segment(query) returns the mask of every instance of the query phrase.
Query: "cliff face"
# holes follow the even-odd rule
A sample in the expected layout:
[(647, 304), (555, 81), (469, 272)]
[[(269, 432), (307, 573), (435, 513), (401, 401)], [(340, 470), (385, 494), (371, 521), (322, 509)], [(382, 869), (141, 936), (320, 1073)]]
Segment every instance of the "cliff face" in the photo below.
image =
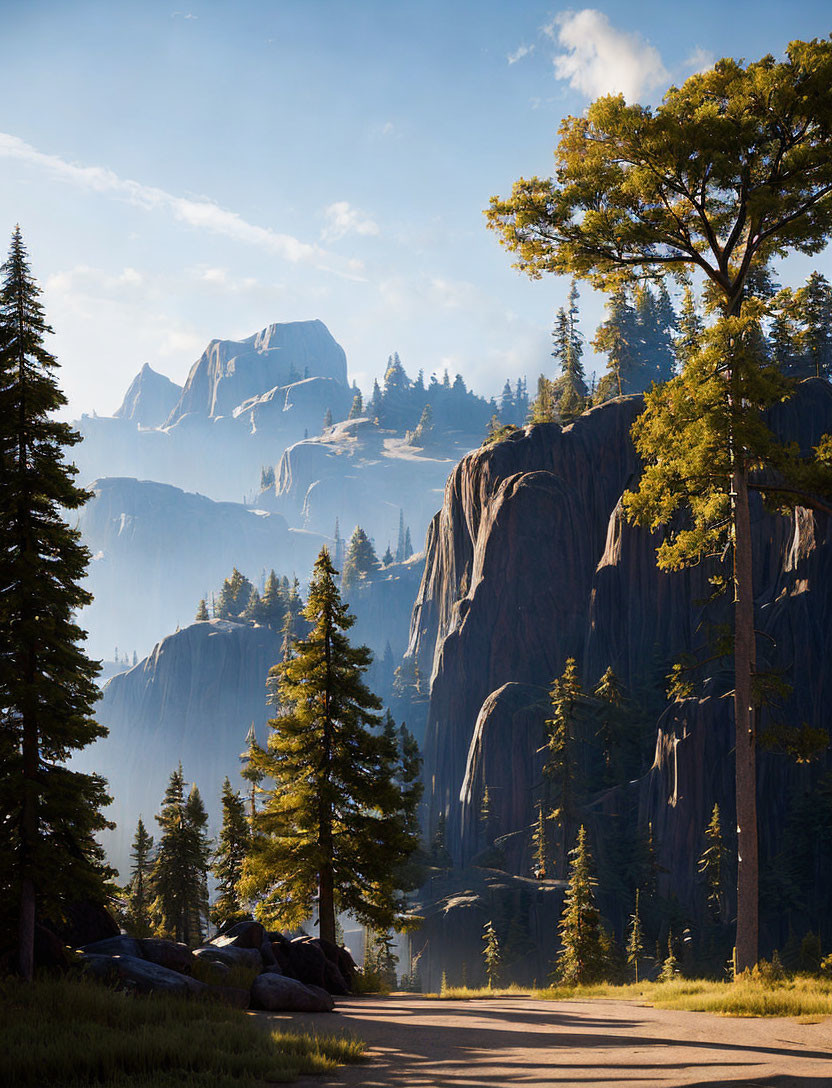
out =
[(114, 413), (114, 417), (129, 420), (143, 427), (150, 428), (161, 426), (182, 394), (182, 388), (163, 375), (156, 372), (146, 363), (131, 384), (119, 409)]
[[(554, 424), (531, 428), (464, 458), (447, 483), (444, 505), (429, 532), (424, 576), (412, 618), (409, 651), (432, 676), (424, 774), (434, 821), (441, 810), (447, 814), (449, 846), (457, 861), (466, 864), (480, 848), (477, 813), (487, 784), (510, 871), (529, 874), (533, 805), (541, 780), (549, 688), (569, 656), (575, 657), (587, 687), (611, 664), (628, 691), (659, 690), (671, 662), (702, 643), (700, 601), (707, 588), (704, 570), (662, 575), (655, 567), (656, 538), (625, 523), (620, 504), (623, 491), (636, 482), (639, 465), (628, 434), (642, 402), (628, 397), (594, 410), (564, 429)], [(676, 704), (660, 719), (653, 768), (640, 782), (594, 799), (586, 818), (595, 825), (598, 854), (604, 855), (605, 816), (653, 824), (658, 842), (664, 883), (690, 911), (699, 903), (696, 864), (711, 806), (720, 802), (730, 827), (733, 804), (730, 703), (714, 678), (701, 699)], [(832, 690), (829, 665), (832, 612), (832, 544), (827, 517), (799, 509), (792, 519), (769, 516), (754, 503), (755, 578), (762, 667), (773, 658), (795, 690), (783, 709), (784, 720), (823, 725)], [(830, 759), (808, 769), (775, 754), (760, 756), (760, 822), (765, 865), (783, 845), (782, 832), (793, 801), (811, 787)], [(832, 387), (815, 379), (802, 384), (794, 398), (772, 414), (775, 430), (807, 447), (832, 428)]]
[(109, 735), (77, 755), (75, 766), (105, 775), (114, 801), (107, 814), (118, 826), (102, 837), (110, 860), (125, 877), (129, 870), (129, 850), (139, 814), (151, 833), (169, 775), (181, 759), (187, 782), (197, 782), (210, 816), (212, 835), (219, 831), (221, 785), (226, 774), (236, 789), (245, 787), (238, 774), (247, 731), (253, 722), (260, 742), (265, 740), (265, 723), (272, 714), (266, 700), (266, 680), (269, 668), (280, 659), (280, 636), (266, 628), (217, 620), (192, 624), (161, 641), (144, 661), (108, 681), (95, 711), (97, 720), (110, 729)]

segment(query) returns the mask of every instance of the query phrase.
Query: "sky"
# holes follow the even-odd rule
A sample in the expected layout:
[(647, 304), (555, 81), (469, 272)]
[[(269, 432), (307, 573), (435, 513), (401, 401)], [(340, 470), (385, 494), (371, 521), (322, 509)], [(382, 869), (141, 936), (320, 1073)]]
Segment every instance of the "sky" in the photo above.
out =
[[(482, 216), (492, 194), (506, 195), (516, 177), (550, 173), (558, 125), (601, 94), (621, 91), (629, 101), (657, 104), (666, 88), (723, 56), (781, 55), (790, 40), (825, 36), (832, 30), (828, 0), (701, 2), (614, 2), (571, 8), (525, 0), (224, 0), (194, 0), (182, 7), (152, 0), (0, 0), (4, 56), (0, 75), (0, 237), (20, 222), (44, 300), (71, 415), (114, 412), (133, 376), (145, 362), (180, 383), (211, 338), (241, 339), (274, 322), (320, 318), (346, 350), (350, 374), (366, 392), (395, 350), (409, 373), (460, 372), (470, 387), (487, 396), (499, 393), (506, 377), (535, 379), (550, 364), (552, 319), (570, 287), (562, 277), (532, 281), (516, 272)], [(800, 283), (814, 266), (832, 277), (829, 253), (793, 260), (779, 270), (782, 281)], [(603, 297), (581, 286), (582, 327), (589, 340), (603, 315)]]

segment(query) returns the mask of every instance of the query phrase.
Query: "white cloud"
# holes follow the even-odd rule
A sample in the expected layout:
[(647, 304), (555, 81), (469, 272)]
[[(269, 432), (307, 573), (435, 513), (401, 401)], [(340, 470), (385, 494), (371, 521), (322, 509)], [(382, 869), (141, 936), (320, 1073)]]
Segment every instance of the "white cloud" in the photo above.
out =
[(556, 78), (567, 80), (572, 88), (591, 98), (613, 93), (622, 93), (628, 102), (636, 102), (645, 94), (668, 82), (670, 78), (658, 51), (637, 33), (624, 31), (612, 26), (606, 14), (594, 9), (561, 12), (543, 31), (566, 50), (553, 58)]
[(698, 46), (697, 45), (683, 63), (684, 69), (694, 74), (706, 71), (713, 67), (715, 61), (715, 57), (713, 53)]
[(518, 47), (514, 52), (507, 54), (507, 60), (509, 65), (512, 65), (534, 52), (534, 44), (528, 46), (523, 44)]
[[(43, 153), (12, 134), (0, 133), (0, 157), (23, 162), (43, 170), (59, 179), (93, 192), (114, 196), (149, 212), (165, 212), (195, 229), (209, 232), (261, 249), (292, 263), (309, 263), (319, 268), (352, 278), (357, 276), (356, 267), (316, 245), (304, 242), (290, 235), (250, 223), (237, 213), (223, 208), (208, 198), (179, 197), (159, 188), (121, 177), (108, 168), (75, 164), (55, 155)], [(361, 233), (374, 233), (365, 229)]]
[(366, 236), (377, 236), (380, 232), (378, 225), (369, 215), (350, 205), (347, 201), (339, 201), (328, 206), (324, 211), (325, 224), (321, 233), (322, 240), (332, 242), (337, 241), (349, 234), (356, 234)]

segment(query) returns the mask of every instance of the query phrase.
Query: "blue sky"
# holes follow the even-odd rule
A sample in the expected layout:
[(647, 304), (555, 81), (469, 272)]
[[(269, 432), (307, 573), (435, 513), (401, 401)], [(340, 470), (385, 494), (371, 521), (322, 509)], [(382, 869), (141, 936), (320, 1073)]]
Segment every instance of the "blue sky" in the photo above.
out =
[[(824, 36), (832, 29), (828, 2), (615, 3), (569, 8), (534, 2), (299, 0), (176, 3), (66, 0), (0, 0), (5, 53), (0, 75), (0, 199), (7, 233), (20, 221), (45, 299), (72, 411), (114, 411), (130, 379), (145, 361), (180, 383), (210, 337), (244, 337), (271, 322), (320, 317), (346, 349), (351, 373), (366, 389), (395, 349), (410, 372), (459, 371), (478, 392), (498, 393), (506, 376), (527, 375), (531, 384), (547, 364), (552, 316), (569, 288), (564, 280), (530, 281), (516, 273), (481, 216), (491, 194), (507, 192), (516, 176), (549, 172), (559, 120), (603, 92), (622, 90), (630, 100), (657, 102), (666, 87), (721, 56), (780, 54), (790, 39)], [(779, 269), (784, 281), (800, 281), (813, 266), (832, 276), (829, 253)], [(583, 327), (589, 339), (601, 315), (603, 300), (582, 287)]]

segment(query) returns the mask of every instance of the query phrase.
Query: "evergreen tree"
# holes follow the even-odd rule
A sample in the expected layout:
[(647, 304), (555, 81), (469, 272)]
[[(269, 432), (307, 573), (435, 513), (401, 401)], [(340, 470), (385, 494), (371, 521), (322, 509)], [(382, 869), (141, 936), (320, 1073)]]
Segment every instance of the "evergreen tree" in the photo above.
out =
[[(726, 58), (668, 91), (655, 111), (608, 95), (591, 104), (583, 116), (568, 118), (561, 127), (555, 177), (518, 180), (509, 199), (493, 198), (488, 221), (532, 277), (554, 270), (578, 275), (611, 292), (645, 277), (696, 269), (705, 277), (717, 319), (702, 349), (678, 377), (650, 392), (639, 426), (638, 451), (647, 466), (639, 502), (630, 506), (631, 513), (654, 530), (669, 523), (681, 527), (660, 547), (659, 564), (676, 569), (726, 551), (732, 561), (735, 759), (738, 840), (737, 963), (740, 972), (757, 962), (759, 874), (756, 798), (756, 753), (759, 707), (755, 626), (750, 491), (759, 488), (770, 504), (787, 510), (789, 501), (812, 505), (828, 490), (812, 461), (778, 445), (765, 424), (766, 409), (789, 394), (760, 350), (760, 273), (775, 255), (820, 253), (832, 232), (832, 133), (828, 121), (832, 41), (792, 41), (780, 61), (768, 56), (747, 64)], [(816, 450), (822, 468), (832, 463), (832, 440), (825, 439)]]
[(699, 871), (703, 878), (707, 891), (707, 901), (715, 922), (724, 920), (727, 912), (726, 875), (728, 852), (724, 844), (719, 807), (715, 802), (709, 823), (705, 831), (705, 848), (699, 859)]
[(566, 867), (566, 846), (569, 824), (576, 816), (579, 772), (577, 746), (577, 735), (578, 721), (583, 695), (575, 659), (570, 658), (566, 660), (564, 674), (554, 682), (550, 695), (552, 718), (546, 722), (548, 754), (543, 768), (544, 773), (552, 783), (558, 804), (553, 814), (561, 829), (561, 872)]
[(638, 373), (642, 376), (639, 383), (648, 389), (651, 382), (664, 382), (673, 376), (674, 368), (673, 333), (676, 328), (676, 317), (666, 287), (662, 284), (656, 295), (646, 284), (637, 291), (636, 304)]
[(383, 396), (377, 379), (375, 379), (373, 385), (373, 390), (370, 403), (368, 406), (367, 414), (372, 417), (378, 418), (379, 420), (383, 418), (384, 403), (383, 402)]
[(263, 607), (263, 603), (257, 588), (253, 587), (248, 601), (242, 614), (242, 618), (253, 623), (258, 623), (262, 621), (264, 612)]
[(443, 810), (438, 816), (435, 831), (431, 843), (430, 855), (432, 863), (441, 868), (451, 868), (453, 863), (447, 844), (447, 819), (446, 814)]
[(299, 582), (295, 576), (291, 587), (286, 595), (286, 606), (283, 623), (281, 630), (282, 635), (281, 650), (283, 660), (287, 661), (291, 656), (294, 643), (300, 636), (304, 628), (303, 619), (303, 602), (299, 592)]
[(150, 882), (153, 895), (151, 910), (155, 933), (194, 946), (202, 940), (202, 924), (207, 915), (207, 869), (210, 857), (210, 846), (205, 833), (207, 815), (195, 785), (186, 799), (184, 778), (181, 764), (171, 775), (157, 819), (161, 829), (161, 836), (154, 861)]
[(216, 600), (214, 611), (215, 618), (230, 620), (238, 618), (244, 611), (249, 601), (253, 588), (252, 583), (234, 566), (231, 577), (225, 579), (219, 595)]
[(325, 431), (333, 426), (333, 417), (332, 413), (331, 408), (327, 408), (324, 416), (323, 425), (323, 430)]
[(506, 424), (515, 422), (515, 399), (510, 382), (507, 378), (501, 396), (499, 413), (501, 421)]
[(488, 785), (486, 783), (483, 793), (480, 806), (479, 819), (479, 823), (481, 830), (481, 836), (486, 846), (490, 846), (493, 841), (493, 829), (495, 816), (492, 799)]
[(582, 825), (578, 832), (576, 847), (570, 853), (571, 860), (568, 883), (559, 930), (562, 948), (558, 955), (558, 976), (566, 985), (578, 985), (600, 981), (604, 976), (608, 966), (607, 943), (595, 901), (594, 890), (596, 883), (592, 870), (592, 860), (587, 841), (586, 830)]
[(232, 789), (230, 781), (225, 777), (221, 796), (222, 812), (222, 824), (216, 851), (213, 857), (211, 870), (217, 882), (218, 895), (212, 906), (210, 914), (211, 922), (219, 929), (251, 916), (238, 895), (237, 886), (242, 876), (243, 864), (250, 846), (251, 830), (246, 818), (244, 802), (240, 794)]
[(639, 981), (638, 966), (644, 952), (644, 941), (639, 906), (639, 891), (637, 887), (635, 895), (635, 905), (634, 912), (630, 918), (630, 929), (626, 948), (627, 962), (634, 968), (636, 985)]
[(797, 318), (794, 292), (789, 288), (784, 288), (776, 296), (770, 308), (769, 341), (769, 349), (772, 360), (788, 377), (799, 378), (810, 376), (807, 372), (799, 341), (800, 337), (799, 323)]
[(574, 279), (570, 288), (568, 310), (562, 308), (558, 313), (555, 334), (555, 350), (553, 354), (560, 365), (560, 377), (554, 382), (554, 391), (558, 415), (563, 423), (568, 423), (578, 416), (584, 409), (588, 393), (583, 366), (581, 360), (583, 352), (583, 340), (578, 327), (579, 310), (578, 305), (579, 294)]
[(411, 538), (410, 526), (407, 526), (405, 534), (404, 557), (405, 561), (411, 558), (413, 554), (413, 548)]
[(80, 898), (102, 903), (112, 894), (103, 852), (94, 835), (109, 825), (100, 811), (109, 802), (103, 778), (68, 769), (68, 758), (108, 732), (92, 719), (93, 707), (100, 694), (94, 680), (100, 669), (82, 650), (83, 631), (75, 624), (75, 612), (93, 599), (82, 585), (90, 553), (80, 542), (80, 533), (64, 522), (66, 512), (78, 510), (91, 495), (73, 485), (75, 469), (65, 463), (63, 450), (80, 441), (80, 435), (54, 416), (67, 403), (53, 375), (58, 363), (43, 345), (44, 336), (51, 332), (39, 300), (40, 290), (31, 275), (19, 226), (13, 233), (8, 259), (0, 270), (0, 622), (3, 638), (0, 650), (0, 823), (4, 842), (0, 857), (0, 920), (6, 933), (17, 933), (17, 967), (25, 979), (32, 979), (35, 919), (60, 918), (64, 904)]
[(594, 693), (600, 704), (598, 716), (599, 723), (598, 734), (601, 744), (605, 767), (609, 773), (611, 769), (615, 750), (620, 745), (621, 711), (624, 701), (624, 694), (619, 681), (611, 666), (608, 666), (595, 688)]
[(534, 424), (553, 422), (557, 420), (557, 401), (555, 387), (553, 381), (541, 374), (538, 379), (537, 394), (529, 407), (528, 422)]
[(661, 971), (659, 977), (659, 982), (671, 982), (679, 976), (680, 972), (678, 961), (674, 950), (673, 937), (672, 932), (668, 932), (667, 957), (663, 962)]
[(200, 600), (195, 617), (195, 622), (207, 622), (209, 618), (208, 612), (205, 599), (204, 598)]
[(350, 589), (369, 576), (379, 568), (379, 562), (373, 545), (360, 525), (356, 527), (350, 539), (343, 567), (342, 580), (342, 586), (345, 591)]
[(485, 968), (489, 990), (499, 983), (502, 960), (502, 955), (498, 936), (491, 920), (484, 925), (483, 941), (485, 942), (483, 953)]
[(514, 403), (515, 403), (515, 422), (520, 426), (526, 419), (529, 412), (529, 400), (526, 388), (526, 380), (518, 378), (516, 383)]
[(395, 560), (389, 544), (389, 542), (381, 561), (383, 567), (387, 567), (391, 565)]
[(285, 596), (281, 583), (273, 569), (271, 569), (265, 581), (263, 595), (259, 603), (259, 621), (276, 631), (281, 629), (286, 613), (287, 608)]
[(333, 563), (339, 571), (342, 567), (344, 557), (345, 547), (343, 539), (340, 534), (339, 520), (336, 516), (333, 540)]
[(398, 532), (397, 548), (395, 557), (397, 562), (402, 562), (405, 558), (405, 527), (402, 508), (400, 508), (400, 512)]
[(350, 419), (360, 418), (363, 414), (363, 399), (360, 390), (356, 389), (349, 415)]
[(408, 433), (409, 444), (422, 448), (429, 446), (433, 439), (435, 428), (433, 420), (433, 413), (430, 403), (425, 403), (420, 419), (414, 431)]
[(796, 291), (794, 297), (796, 316), (801, 327), (798, 340), (799, 349), (804, 361), (804, 376), (832, 377), (832, 284), (821, 274), (814, 270), (810, 275), (805, 285)]
[(547, 869), (548, 847), (546, 831), (546, 820), (543, 801), (538, 801), (538, 813), (532, 837), (533, 853), (533, 871), (536, 879), (547, 879)]
[(250, 840), (257, 810), (256, 801), (257, 792), (264, 778), (264, 773), (259, 768), (254, 760), (254, 756), (258, 746), (253, 721), (246, 735), (246, 748), (240, 756), (241, 768), (241, 776), (250, 784), (248, 820)]
[(260, 476), (260, 492), (273, 488), (275, 485), (275, 473), (274, 466), (262, 466)]
[(307, 638), (297, 640), (290, 658), (274, 667), (282, 714), (271, 720), (267, 749), (254, 748), (252, 761), (274, 783), (255, 819), (256, 831), (239, 890), (245, 897), (258, 898), (257, 915), (270, 923), (292, 927), (308, 917), (317, 894), (320, 937), (335, 940), (335, 910), (348, 911), (365, 924), (385, 931), (399, 922), (406, 903), (396, 885), (396, 870), (417, 847), (409, 810), (411, 799), (401, 788), (401, 757), (388, 732), (377, 733), (379, 701), (362, 680), (372, 658), (367, 647), (351, 647), (345, 633), (355, 622), (339, 596), (329, 555), (324, 547), (315, 563), (304, 617), (312, 628)]
[(607, 371), (598, 384), (595, 396), (596, 403), (628, 393), (642, 391), (646, 386), (639, 372), (637, 349), (638, 339), (637, 316), (624, 288), (620, 287), (611, 294), (606, 303), (606, 317), (597, 330), (591, 346), (598, 352), (607, 356)]
[(152, 930), (150, 907), (151, 898), (150, 893), (151, 853), (153, 846), (153, 838), (148, 833), (140, 816), (132, 845), (131, 860), (131, 879), (127, 889), (126, 927), (130, 935), (139, 938), (150, 937)]
[(682, 303), (677, 323), (677, 334), (673, 341), (673, 349), (678, 365), (681, 370), (698, 352), (701, 346), (701, 340), (704, 329), (704, 322), (698, 308), (697, 299), (689, 278), (685, 278)]

